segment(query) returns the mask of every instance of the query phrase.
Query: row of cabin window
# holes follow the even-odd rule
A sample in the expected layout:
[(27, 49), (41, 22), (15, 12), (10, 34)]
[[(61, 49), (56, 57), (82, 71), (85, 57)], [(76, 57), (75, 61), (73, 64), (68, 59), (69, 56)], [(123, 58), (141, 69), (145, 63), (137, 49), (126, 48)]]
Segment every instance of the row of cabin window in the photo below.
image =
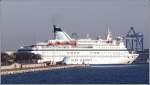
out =
[[(104, 51), (100, 51), (102, 52), (90, 52), (90, 54), (105, 54), (112, 55), (110, 54), (115, 55), (116, 53), (119, 54), (127, 54), (129, 52), (124, 51), (112, 52)], [(80, 52), (67, 52), (67, 54), (76, 54), (74, 55), (79, 54), (80, 54)], [(55, 52), (53, 53), (52, 51), (52, 54), (63, 54), (63, 52)], [(49, 54), (49, 52), (41, 52), (44, 53)], [(87, 52), (87, 54), (88, 54), (88, 53)]]
[(67, 52), (67, 54), (79, 54), (81, 52)]
[(105, 49), (103, 48), (112, 49), (119, 49), (121, 47), (115, 46), (99, 46), (97, 47), (102, 48)]
[(107, 53), (112, 54), (117, 54), (115, 53), (122, 54), (126, 54), (127, 52), (126, 51), (122, 51), (112, 52), (114, 51), (110, 52), (111, 51), (107, 52), (109, 51), (103, 51), (105, 52), (102, 51), (100, 52), (90, 52), (90, 54), (109, 54)]
[(71, 61), (92, 61), (92, 59), (71, 59)]

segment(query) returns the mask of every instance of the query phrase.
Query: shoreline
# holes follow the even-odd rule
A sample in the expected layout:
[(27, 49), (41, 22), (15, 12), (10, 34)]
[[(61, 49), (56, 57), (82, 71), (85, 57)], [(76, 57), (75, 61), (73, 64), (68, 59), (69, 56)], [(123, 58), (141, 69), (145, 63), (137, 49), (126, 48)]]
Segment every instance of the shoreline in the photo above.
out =
[(89, 66), (84, 64), (83, 64), (80, 64), (76, 65), (55, 65), (42, 67), (32, 68), (22, 68), (24, 69), (20, 68), (21, 69), (17, 68), (19, 69), (15, 68), (17, 69), (11, 69), (7, 71), (8, 70), (1, 70), (1, 75), (8, 75), (21, 73), (30, 72), (42, 71), (49, 70), (59, 69), (72, 68), (83, 68)]

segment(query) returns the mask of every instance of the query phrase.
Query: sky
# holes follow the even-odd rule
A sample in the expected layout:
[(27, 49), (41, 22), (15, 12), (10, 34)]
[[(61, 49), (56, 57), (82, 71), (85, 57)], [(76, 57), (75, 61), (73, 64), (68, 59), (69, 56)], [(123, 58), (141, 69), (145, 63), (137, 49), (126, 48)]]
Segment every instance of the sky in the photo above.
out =
[(1, 44), (1, 50), (4, 51), (11, 51), (16, 50), (21, 47), (19, 46), (30, 45), (35, 44), (35, 43), (51, 39), (53, 36), (53, 32), (52, 34), (53, 29), (52, 25), (55, 24), (59, 27), (61, 27), (64, 31), (70, 35), (75, 32), (76, 33), (77, 33), (80, 38), (85, 38), (88, 33), (92, 39), (98, 36), (101, 36), (101, 38), (105, 39), (107, 34), (107, 29), (109, 25), (110, 30), (112, 33), (114, 38), (117, 36), (125, 36), (129, 30), (131, 26), (133, 26), (136, 32), (142, 32), (144, 35), (144, 47), (148, 49), (148, 18), (149, 20), (148, 7), (149, 1), (147, 0), (2, 0), (0, 3), (0, 18)]

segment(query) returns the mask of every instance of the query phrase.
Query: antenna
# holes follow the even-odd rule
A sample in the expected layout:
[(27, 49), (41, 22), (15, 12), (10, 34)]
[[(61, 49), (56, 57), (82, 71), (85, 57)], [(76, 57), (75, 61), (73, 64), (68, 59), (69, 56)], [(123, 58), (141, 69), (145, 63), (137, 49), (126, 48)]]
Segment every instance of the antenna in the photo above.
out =
[(89, 34), (87, 32), (86, 36), (87, 40), (89, 38)]
[(34, 39), (34, 43), (37, 43), (37, 31), (34, 31), (34, 36), (35, 34)]
[(111, 26), (107, 25), (107, 31), (106, 36), (107, 38), (110, 31), (110, 27)]
[(108, 25), (108, 30), (107, 39), (108, 41), (112, 41), (112, 35), (110, 31), (109, 27)]
[(108, 33), (110, 33), (110, 26), (108, 24), (107, 30), (108, 28)]
[(53, 39), (56, 39), (56, 36), (55, 31), (56, 25), (53, 24), (53, 30), (52, 28), (53, 35)]

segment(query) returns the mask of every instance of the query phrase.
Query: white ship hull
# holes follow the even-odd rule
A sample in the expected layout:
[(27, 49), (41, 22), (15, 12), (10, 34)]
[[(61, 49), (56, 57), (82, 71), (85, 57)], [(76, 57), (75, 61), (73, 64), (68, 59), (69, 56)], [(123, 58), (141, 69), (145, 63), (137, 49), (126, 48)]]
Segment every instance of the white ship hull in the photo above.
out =
[(128, 56), (119, 57), (115, 56), (117, 57), (107, 57), (109, 56), (105, 57), (93, 57), (95, 58), (91, 57), (93, 58), (89, 57), (69, 57), (63, 62), (66, 64), (130, 64), (137, 58), (137, 54), (136, 56), (132, 56), (126, 57)]
[(138, 56), (138, 54), (130, 54), (127, 56), (94, 56), (96, 57), (92, 56), (94, 57), (89, 56), (85, 57), (79, 57), (79, 56), (77, 57), (73, 56), (75, 57), (71, 56), (73, 57), (69, 56), (56, 56), (52, 57), (46, 56), (48, 57), (44, 56), (43, 55), (42, 60), (39, 60), (38, 63), (41, 63), (49, 61), (54, 63), (61, 62), (65, 64), (131, 64)]

